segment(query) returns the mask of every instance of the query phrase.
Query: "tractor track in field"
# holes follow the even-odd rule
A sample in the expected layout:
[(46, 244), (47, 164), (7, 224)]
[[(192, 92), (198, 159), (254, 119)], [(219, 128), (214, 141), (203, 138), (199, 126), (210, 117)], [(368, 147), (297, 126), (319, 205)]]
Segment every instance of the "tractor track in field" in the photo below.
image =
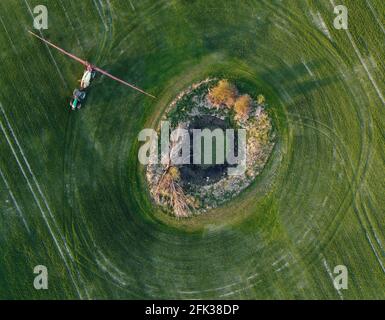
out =
[[(385, 99), (380, 90), (378, 84), (374, 78), (367, 65), (363, 58), (361, 53), (356, 44), (348, 28), (344, 30), (353, 48), (356, 55), (364, 69), (367, 75), (367, 76), (376, 92), (376, 93), (378, 97), (381, 101), (384, 107), (385, 105)], [(336, 5), (334, 1), (335, 0), (329, 0), (332, 7), (330, 8), (334, 8)]]
[[(72, 229), (71, 233), (74, 232), (79, 232), (80, 228), (73, 229), (73, 225), (78, 217), (75, 217), (76, 213), (76, 200), (74, 188), (76, 184), (76, 177), (72, 173), (76, 171), (74, 166), (76, 154), (76, 133), (77, 129), (76, 124), (78, 120), (74, 118), (78, 115), (73, 112), (67, 117), (67, 122), (65, 130), (65, 135), (63, 153), (64, 157), (63, 158), (63, 203), (65, 203), (67, 207), (64, 211), (68, 221), (68, 227)], [(108, 54), (104, 51), (111, 49), (106, 47), (107, 41), (112, 39), (111, 33), (112, 31), (112, 18), (110, 8), (110, 3), (108, 3), (109, 13), (108, 24), (106, 24), (97, 3), (94, 0), (94, 4), (103, 23), (105, 30), (102, 42), (100, 42), (97, 48), (96, 63), (101, 60), (102, 56)], [(82, 237), (84, 241), (88, 241), (85, 239), (90, 236), (86, 230), (84, 234), (77, 234), (76, 237)], [(86, 221), (82, 221), (86, 225)], [(72, 235), (73, 238), (76, 235)]]
[[(370, 164), (371, 152), (371, 148), (373, 140), (373, 122), (369, 110), (360, 111), (360, 105), (364, 104), (357, 102), (357, 112), (361, 114), (361, 126), (365, 123), (366, 132), (361, 135), (361, 148), (359, 160), (357, 167), (353, 167), (352, 162), (350, 165), (355, 173), (353, 177), (354, 191), (352, 189), (352, 194), (353, 200), (351, 204), (356, 214), (362, 228), (365, 233), (371, 248), (381, 267), (383, 269), (383, 264), (374, 248), (369, 236), (371, 234), (374, 236), (379, 246), (382, 248), (382, 245), (379, 241), (379, 239), (371, 222), (367, 211), (360, 209), (357, 203), (359, 202), (361, 197), (360, 193), (360, 189), (366, 178), (366, 173)], [(349, 40), (354, 48), (362, 66), (366, 72), (368, 77), (372, 84), (375, 90), (379, 93), (378, 87), (368, 69), (351, 37), (350, 33), (348, 33)], [(350, 95), (356, 96), (354, 100), (357, 101), (356, 93), (352, 90)], [(378, 94), (378, 97), (383, 101), (382, 95)]]
[[(353, 204), (356, 198), (359, 194), (360, 187), (365, 179), (371, 152), (370, 148), (372, 141), (372, 125), (371, 116), (368, 117), (368, 112), (360, 110), (360, 103), (355, 103), (357, 112), (360, 117), (359, 121), (366, 131), (361, 135), (359, 160), (356, 166), (350, 161), (349, 153), (345, 147), (346, 143), (339, 139), (338, 135), (335, 134), (332, 129), (324, 125), (322, 125), (333, 132), (332, 136), (327, 135), (330, 140), (338, 143), (340, 150), (344, 150), (342, 159), (350, 168), (350, 170), (345, 172), (345, 177), (350, 177), (350, 184), (351, 202), (348, 202), (346, 206), (342, 206), (339, 210), (339, 212), (344, 211)], [(337, 231), (340, 223), (336, 221), (338, 214), (337, 214), (335, 219), (329, 224), (336, 229), (331, 234), (330, 239)], [(355, 96), (355, 92), (351, 92), (351, 96)], [(344, 220), (342, 216), (340, 220)], [(342, 204), (345, 201), (341, 201)]]
[[(293, 126), (300, 126), (310, 129), (323, 136), (336, 148), (336, 152), (344, 162), (346, 166), (345, 177), (350, 177), (349, 187), (344, 196), (336, 213), (323, 230), (323, 235), (317, 240), (321, 239), (321, 244), (314, 246), (316, 238), (305, 246), (308, 249), (300, 253), (297, 250), (296, 257), (304, 259), (303, 265), (314, 260), (318, 255), (319, 250), (325, 249), (338, 231), (340, 224), (343, 220), (345, 215), (343, 213), (351, 206), (359, 191), (359, 188), (365, 176), (367, 161), (369, 157), (367, 146), (370, 144), (370, 140), (364, 140), (366, 136), (362, 138), (361, 145), (361, 154), (356, 168), (350, 160), (349, 152), (345, 146), (345, 142), (338, 135), (333, 128), (323, 122), (318, 120), (314, 115), (308, 118), (299, 115), (297, 120), (293, 119), (288, 122)], [(66, 147), (65, 145), (66, 158), (65, 162), (66, 188), (68, 188), (69, 200), (71, 203), (75, 203), (74, 187), (76, 183), (76, 177), (72, 176), (73, 165), (76, 149), (76, 142), (70, 141), (76, 137), (76, 128), (70, 127), (70, 134), (66, 135)], [(247, 284), (244, 282), (236, 282), (219, 287), (200, 290), (187, 291), (181, 290), (179, 293), (183, 295), (190, 295), (199, 296), (199, 294), (211, 292), (217, 292), (219, 296), (227, 297), (235, 295), (244, 291), (255, 287), (259, 281)], [(110, 274), (112, 280), (124, 288), (127, 284), (127, 280), (124, 271), (118, 269), (115, 265), (105, 261), (103, 253), (100, 258), (96, 258), (97, 263), (101, 271)], [(106, 54), (106, 43), (107, 39), (106, 35), (99, 48), (96, 61), (100, 61), (102, 56)], [(100, 129), (102, 120), (107, 111), (105, 109), (100, 116), (98, 124), (95, 129), (93, 136), (95, 140)], [(98, 12), (107, 30), (109, 30), (103, 17), (102, 12), (99, 8)], [(292, 16), (290, 22), (292, 26), (295, 21), (295, 16)], [(313, 152), (317, 152), (319, 147), (315, 146)], [(71, 208), (73, 216), (75, 208)], [(280, 16), (286, 20), (287, 16)], [(284, 265), (276, 269), (279, 271)], [(296, 30), (301, 30), (298, 25)], [(313, 187), (318, 182), (314, 181)], [(261, 277), (265, 272), (260, 272)], [(94, 0), (96, 8), (98, 6)]]
[(105, 29), (106, 29), (107, 32), (108, 28), (108, 27), (105, 21), (104, 17), (102, 13), (102, 8), (98, 7), (100, 6), (103, 7), (103, 5), (100, 0), (98, 0), (98, 4), (96, 0), (92, 0), (98, 14), (102, 23), (103, 24)]
[[(349, 189), (346, 193), (344, 198), (340, 202), (340, 206), (333, 218), (325, 229), (324, 235), (321, 239), (320, 244), (315, 247), (311, 246), (303, 252), (303, 258), (310, 262), (317, 257), (319, 249), (325, 249), (338, 231), (342, 222), (345, 217), (343, 213), (347, 211), (356, 201), (359, 196), (360, 187), (364, 181), (370, 157), (370, 148), (371, 134), (370, 132), (362, 135), (360, 156), (357, 166), (354, 166), (350, 160), (349, 153), (346, 148), (344, 143), (335, 133), (333, 129), (319, 122), (316, 127), (302, 122), (297, 123), (313, 129), (322, 134), (325, 135), (332, 144), (336, 144), (342, 159), (347, 166), (346, 168), (344, 165), (345, 177), (350, 177)], [(361, 223), (361, 227), (366, 233), (370, 232), (362, 222), (362, 216), (359, 210), (355, 210)], [(318, 126), (321, 125), (326, 131), (321, 130)], [(369, 137), (369, 141), (366, 141), (365, 137)], [(369, 124), (367, 128), (371, 127)]]
[(31, 234), (31, 232), (30, 228), (22, 211), (19, 204), (16, 199), (8, 182), (2, 170), (0, 168), (0, 175), (9, 194), (16, 210), (16, 211), (24, 225), (28, 233)]
[[(62, 234), (61, 233), (59, 228), (56, 223), (56, 221), (47, 201), (33, 172), (25, 155), (6, 115), (2, 105), (0, 103), (0, 108), (8, 127), (10, 134), (8, 134), (2, 122), (0, 120), (0, 127), (5, 138), (10, 148), (19, 168), (23, 175), (38, 207), (57, 248), (63, 260), (77, 292), (81, 299), (82, 296), (78, 287), (76, 281), (73, 277), (70, 265), (73, 261), (73, 257)], [(56, 238), (55, 233), (58, 233), (60, 238), (64, 245), (65, 250), (61, 249), (60, 241)], [(11, 136), (18, 149), (22, 160), (20, 159), (11, 140)], [(23, 161), (32, 179), (32, 182), (27, 174), (21, 161)], [(37, 189), (37, 193), (34, 191), (33, 184)], [(70, 262), (67, 260), (66, 255), (68, 255)], [(49, 220), (53, 221), (51, 226), (51, 224)], [(44, 211), (43, 207), (47, 208)], [(42, 201), (44, 205), (40, 202)], [(48, 215), (46, 213), (47, 209)]]
[[(357, 197), (359, 197), (359, 190), (361, 185), (365, 179), (367, 169), (370, 156), (370, 148), (372, 140), (372, 132), (370, 128), (373, 126), (371, 121), (364, 126), (370, 130), (361, 136), (361, 150), (358, 163), (356, 168), (350, 161), (350, 168), (354, 174), (351, 180), (350, 187), (351, 190), (346, 195), (342, 203), (346, 202), (346, 204), (341, 206), (338, 211), (340, 213), (345, 212), (349, 207), (355, 203)], [(362, 57), (348, 30), (346, 30), (347, 35), (360, 62), (364, 69), (380, 100), (385, 104), (385, 100), (380, 91), (378, 85), (374, 79), (368, 67)], [(329, 227), (326, 228), (328, 231), (323, 238), (321, 248), (326, 248), (328, 243), (332, 240), (339, 228), (339, 224), (343, 221), (344, 215), (338, 213), (335, 218), (329, 223)], [(363, 219), (361, 211), (356, 209), (355, 211), (361, 223), (362, 228), (367, 234), (374, 228), (369, 222), (369, 231), (362, 222)], [(318, 246), (316, 250), (313, 254), (313, 249), (309, 248), (309, 251), (305, 252), (304, 256), (310, 261), (317, 257)], [(291, 14), (291, 25), (295, 27), (297, 31), (301, 32), (305, 29), (303, 25), (297, 26), (295, 14)], [(281, 8), (286, 11), (284, 13), (280, 12), (280, 16), (283, 20), (290, 14), (289, 10)], [(349, 158), (348, 154), (345, 149), (345, 155), (344, 159), (348, 160)], [(360, 104), (357, 102), (357, 112), (359, 112)], [(340, 141), (339, 143), (340, 147), (344, 147), (344, 143)], [(364, 116), (361, 118), (365, 118), (365, 112), (361, 111)], [(345, 172), (346, 176), (350, 176), (348, 172)], [(330, 0), (331, 4), (333, 5), (334, 0)], [(345, 200), (351, 197), (351, 200), (345, 201)], [(270, 7), (273, 11), (274, 7), (270, 6)], [(318, 130), (315, 126), (313, 129)], [(279, 14), (276, 10), (275, 14)], [(350, 93), (354, 95), (354, 91)], [(368, 120), (372, 120), (370, 116)], [(350, 192), (352, 196), (348, 196)]]
[(380, 27), (382, 31), (382, 32), (385, 36), (385, 29), (384, 25), (380, 22), (379, 18), (372, 5), (368, 0), (365, 0), (365, 3), (369, 8), (377, 23)]
[[(345, 31), (352, 46), (355, 52), (367, 75), (377, 94), (383, 105), (384, 107), (385, 105), (385, 99), (381, 92), (378, 85), (369, 69), (362, 56), (349, 30), (345, 30)], [(330, 0), (330, 2), (335, 8), (335, 4), (333, 0)]]
[[(357, 194), (358, 187), (355, 181), (359, 175), (357, 172), (350, 180), (349, 187), (346, 191), (344, 198), (341, 200), (340, 205), (335, 214), (333, 212), (333, 218), (327, 223), (327, 227), (324, 228), (324, 236), (314, 240), (308, 244), (308, 248), (300, 254), (305, 260), (310, 262), (316, 258), (318, 254), (318, 249), (327, 247), (327, 244), (332, 240), (334, 235), (338, 230), (340, 222), (344, 219), (343, 213), (347, 210), (354, 200), (354, 195)], [(333, 128), (318, 120), (312, 117), (305, 117), (298, 115), (290, 114), (290, 118), (294, 118), (287, 121), (294, 127), (302, 127), (311, 129), (326, 137), (332, 146), (336, 147), (336, 149), (344, 163), (350, 167), (349, 171), (345, 171), (345, 177), (350, 177), (355, 170), (354, 165), (350, 162), (349, 153), (345, 146), (345, 142), (341, 139)], [(290, 209), (299, 212), (300, 206), (295, 209)], [(313, 245), (317, 242), (317, 246)], [(294, 120), (296, 116), (298, 119)]]
[[(39, 252), (39, 259), (52, 259), (52, 265), (68, 278), (63, 295), (77, 295), (81, 298), (170, 298), (174, 299), (301, 298), (351, 299), (374, 295), (383, 296), (385, 269), (385, 234), (382, 230), (384, 221), (381, 209), (383, 202), (380, 192), (382, 173), (375, 167), (385, 163), (385, 157), (381, 147), (385, 137), (381, 117), (384, 96), (380, 80), (383, 64), (374, 48), (384, 36), (385, 31), (376, 10), (384, 8), (380, 1), (365, 0), (359, 6), (351, 2), (352, 9), (367, 10), (360, 18), (369, 29), (368, 20), (373, 19), (372, 29), (360, 34), (353, 24), (359, 22), (356, 14), (349, 15), (349, 32), (333, 30), (333, 0), (322, 3), (306, 0), (288, 2), (263, 0), (251, 3), (184, 1), (169, 2), (92, 0), (84, 3), (62, 1), (49, 7), (50, 23), (48, 32), (58, 38), (64, 47), (76, 46), (89, 61), (156, 90), (159, 99), (151, 103), (130, 90), (126, 94), (103, 76), (96, 78), (83, 109), (67, 114), (61, 110), (65, 94), (75, 85), (70, 62), (62, 68), (51, 49), (22, 43), (25, 36), (14, 36), (19, 29), (8, 25), (19, 17), (25, 31), (32, 15), (32, 0), (22, 0), (19, 14), (12, 5), (2, 4), (6, 14), (0, 15), (0, 28), (5, 31), (1, 37), (0, 70), (10, 72), (0, 81), (5, 90), (0, 99), (0, 130), (3, 142), (0, 146), (12, 159), (0, 169), (0, 177), (18, 229), (37, 243), (40, 235), (46, 236), (47, 252)], [(190, 84), (207, 76), (226, 77), (235, 81), (255, 95), (264, 93), (277, 131), (277, 144), (260, 177), (245, 191), (226, 205), (201, 216), (179, 221), (157, 210), (148, 196), (142, 168), (138, 163), (136, 134), (139, 129), (155, 126), (170, 101)], [(334, 266), (341, 263), (349, 266), (349, 290), (336, 290), (332, 284)], [(42, 91), (54, 89), (53, 78), (60, 86), (60, 107), (54, 97), (44, 97)], [(47, 154), (34, 163), (34, 145)], [(34, 78), (39, 72), (48, 79), (40, 88)], [(7, 96), (15, 90), (14, 100), (19, 103), (14, 111)], [(45, 181), (60, 181), (51, 193)], [(22, 188), (13, 179), (10, 169), (16, 169)], [(45, 164), (50, 177), (45, 180), (39, 171)], [(24, 191), (31, 204), (29, 213), (24, 197), (18, 193)], [(35, 50), (45, 57), (33, 57), (28, 50)], [(27, 108), (30, 102), (35, 103), (36, 113)], [(36, 129), (43, 118), (48, 127)], [(50, 292), (53, 298), (60, 292)]]
[(71, 27), (72, 33), (75, 34), (76, 40), (78, 45), (82, 50), (83, 54), (84, 52), (84, 48), (81, 43), (77, 31), (76, 33), (76, 29), (67, 11), (67, 10), (63, 4), (62, 0), (59, 0), (59, 3), (69, 24)]
[[(370, 203), (370, 198), (363, 201), (360, 194), (355, 201), (354, 206), (354, 210), (365, 233), (366, 238), (375, 257), (385, 277), (385, 265), (384, 256), (385, 252), (384, 245), (376, 232), (376, 230), (370, 218), (370, 214), (366, 208), (366, 204)], [(375, 245), (372, 239), (374, 238)]]
[[(62, 251), (58, 240), (56, 239), (47, 219), (39, 203), (37, 203), (50, 232), (59, 251), (59, 252), (63, 259), (70, 275), (73, 283), (78, 295), (82, 300), (85, 297), (89, 299), (89, 294), (86, 287), (81, 275), (79, 271), (72, 251), (67, 242), (67, 234), (65, 237), (63, 234), (55, 219), (54, 215), (49, 207), (48, 203), (43, 194), (35, 178), (27, 161), (24, 156), (21, 148), (17, 142), (18, 147), (19, 147), (24, 159), (38, 189), (39, 193), (42, 197), (50, 217), (63, 244), (66, 252), (71, 262), (66, 261), (65, 256)], [(67, 89), (69, 88), (65, 80), (63, 75), (60, 70), (56, 61), (52, 54), (50, 49), (46, 43), (45, 45), (62, 81)], [(30, 6), (27, 0), (24, 0), (26, 6), (31, 16), (34, 17)], [(80, 289), (76, 281), (79, 280), (80, 283), (84, 292), (84, 295), (82, 294)], [(77, 280), (73, 277), (72, 272), (72, 267), (76, 275)], [(41, 37), (45, 37), (44, 36), (41, 31), (39, 31)], [(35, 201), (37, 200), (34, 194)], [(32, 193), (33, 190), (30, 188)]]
[[(53, 55), (52, 54), (51, 50), (47, 44), (45, 44), (46, 47), (58, 73), (60, 78), (62, 81), (65, 87), (68, 89), (68, 85)], [(27, 7), (29, 13), (32, 19), (34, 19), (34, 16), (30, 6), (27, 0), (24, 0), (24, 2)], [(44, 38), (44, 36), (41, 30), (39, 30), (40, 36)]]

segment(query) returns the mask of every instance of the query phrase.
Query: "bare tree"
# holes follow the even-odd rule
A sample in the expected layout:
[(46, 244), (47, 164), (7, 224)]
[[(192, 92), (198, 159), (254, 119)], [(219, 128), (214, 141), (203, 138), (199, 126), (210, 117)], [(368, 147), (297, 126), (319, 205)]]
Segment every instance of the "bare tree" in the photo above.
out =
[(159, 180), (154, 193), (154, 197), (157, 203), (166, 202), (173, 210), (176, 217), (187, 217), (191, 213), (188, 204), (188, 199), (181, 185), (180, 169), (172, 164), (178, 156), (181, 149), (186, 141), (185, 139), (189, 139), (188, 132), (185, 134), (177, 141), (171, 141), (168, 156), (164, 165), (164, 170)]

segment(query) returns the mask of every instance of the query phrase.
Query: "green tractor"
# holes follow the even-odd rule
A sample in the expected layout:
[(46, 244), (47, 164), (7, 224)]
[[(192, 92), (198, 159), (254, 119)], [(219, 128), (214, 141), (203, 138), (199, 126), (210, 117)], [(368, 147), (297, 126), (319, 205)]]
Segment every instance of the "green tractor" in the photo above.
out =
[(86, 97), (86, 92), (78, 89), (75, 89), (73, 93), (73, 96), (70, 102), (71, 109), (73, 110), (80, 109)]

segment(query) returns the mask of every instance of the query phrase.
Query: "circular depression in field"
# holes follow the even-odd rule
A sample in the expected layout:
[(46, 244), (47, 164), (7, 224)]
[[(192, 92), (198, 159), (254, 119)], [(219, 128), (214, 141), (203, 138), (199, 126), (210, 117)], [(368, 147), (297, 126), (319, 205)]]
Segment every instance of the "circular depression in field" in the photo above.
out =
[[(168, 106), (157, 129), (156, 139), (145, 143), (146, 151), (149, 155), (146, 168), (146, 178), (153, 201), (166, 212), (178, 218), (184, 218), (205, 213), (230, 201), (249, 187), (262, 172), (271, 154), (275, 144), (275, 134), (269, 114), (269, 106), (265, 98), (261, 93), (255, 99), (247, 93), (239, 90), (237, 86), (227, 79), (208, 78), (197, 83), (192, 84), (178, 95)], [(140, 149), (139, 160), (144, 153)], [(153, 155), (153, 150), (158, 150), (157, 154)]]
[[(299, 292), (315, 283), (303, 278), (303, 266), (317, 258), (320, 248), (327, 247), (337, 230), (366, 170), (365, 161), (370, 153), (369, 140), (371, 127), (365, 114), (366, 93), (340, 53), (331, 42), (312, 26), (298, 21), (279, 6), (261, 2), (251, 7), (237, 4), (227, 12), (205, 10), (191, 3), (191, 10), (179, 20), (183, 10), (173, 12), (166, 4), (155, 5), (143, 12), (155, 27), (164, 27), (167, 36), (155, 32), (146, 40), (132, 32), (128, 40), (125, 27), (117, 30), (115, 47), (112, 53), (117, 64), (115, 74), (130, 77), (158, 96), (157, 100), (148, 100), (105, 83), (105, 97), (91, 97), (92, 108), (88, 108), (71, 124), (66, 145), (68, 152), (65, 167), (69, 214), (76, 219), (75, 227), (84, 225), (87, 232), (79, 232), (78, 237), (97, 256), (103, 275), (120, 288), (116, 296), (169, 298), (280, 297), (282, 292)], [(153, 205), (147, 186), (144, 167), (138, 162), (138, 132), (144, 128), (156, 128), (170, 102), (186, 87), (207, 77), (227, 78), (234, 81), (240, 89), (254, 95), (263, 92), (272, 109), (271, 118), (277, 133), (277, 142), (264, 170), (250, 187), (224, 206), (212, 210), (209, 214), (181, 220), (165, 214)], [(146, 24), (145, 20), (136, 20), (137, 25)], [(176, 33), (179, 41), (172, 41)], [(192, 24), (184, 25), (185, 18)], [(202, 15), (209, 19), (201, 21)]]

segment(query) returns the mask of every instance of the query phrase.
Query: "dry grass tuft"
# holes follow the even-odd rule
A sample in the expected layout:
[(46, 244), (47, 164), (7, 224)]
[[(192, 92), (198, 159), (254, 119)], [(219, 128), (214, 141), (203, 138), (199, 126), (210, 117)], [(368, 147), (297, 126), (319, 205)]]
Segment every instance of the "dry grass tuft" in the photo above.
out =
[(236, 113), (236, 117), (239, 119), (247, 119), (251, 108), (252, 102), (252, 100), (249, 95), (246, 94), (239, 97), (238, 97), (234, 105), (234, 109)]
[(218, 107), (223, 106), (231, 107), (234, 105), (237, 95), (237, 91), (236, 87), (228, 82), (228, 80), (220, 80), (216, 86), (209, 91), (209, 98), (211, 102), (212, 103), (216, 106)]

